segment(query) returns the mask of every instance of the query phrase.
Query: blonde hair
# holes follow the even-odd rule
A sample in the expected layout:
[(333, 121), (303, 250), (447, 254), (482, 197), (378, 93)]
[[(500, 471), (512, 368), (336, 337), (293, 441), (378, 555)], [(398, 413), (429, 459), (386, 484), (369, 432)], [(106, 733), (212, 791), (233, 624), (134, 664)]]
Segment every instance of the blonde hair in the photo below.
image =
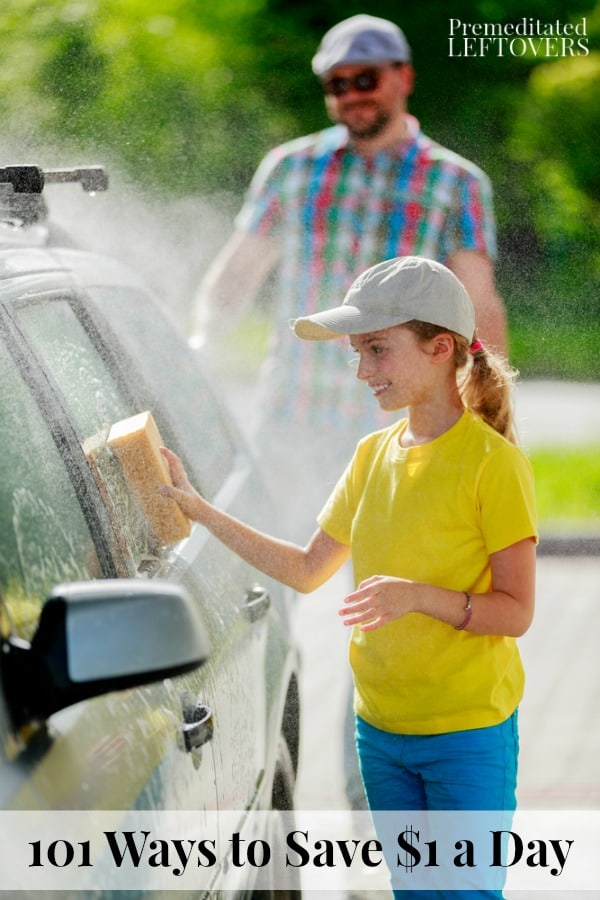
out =
[(460, 396), (465, 407), (479, 416), (494, 429), (514, 444), (518, 443), (513, 407), (513, 396), (514, 386), (518, 373), (504, 358), (479, 342), (475, 344), (473, 352), (471, 352), (469, 343), (464, 337), (437, 325), (411, 320), (405, 326), (415, 333), (422, 343), (430, 340), (443, 333), (451, 333), (454, 339), (454, 359)]

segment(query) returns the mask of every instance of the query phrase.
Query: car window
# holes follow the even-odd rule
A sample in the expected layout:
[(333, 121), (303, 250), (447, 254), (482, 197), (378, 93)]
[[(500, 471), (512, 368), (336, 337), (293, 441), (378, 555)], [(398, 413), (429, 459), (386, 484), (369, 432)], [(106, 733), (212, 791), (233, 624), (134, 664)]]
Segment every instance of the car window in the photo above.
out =
[(90, 437), (133, 413), (131, 402), (118, 387), (92, 340), (77, 317), (69, 298), (27, 303), (16, 311), (16, 317), (21, 327), (25, 329), (37, 352), (68, 401), (71, 411), (82, 434)]
[(0, 419), (2, 426), (0, 437), (0, 586), (15, 633), (29, 640), (35, 629), (43, 601), (54, 586), (63, 581), (99, 577), (102, 573), (91, 536), (72, 484), (48, 425), (5, 346), (0, 343)]
[(186, 450), (186, 461), (195, 478), (195, 483), (204, 495), (213, 498), (234, 466), (236, 447), (220, 409), (199, 369), (196, 355), (178, 335), (152, 298), (140, 290), (131, 287), (123, 288), (96, 286), (88, 290), (96, 305), (111, 324), (149, 389), (161, 402), (180, 446)]
[(81, 438), (82, 448), (118, 535), (121, 552), (131, 570), (123, 574), (148, 573), (158, 567), (168, 548), (156, 542), (135, 491), (128, 483), (117, 460), (106, 444), (111, 426), (140, 412), (135, 401), (120, 384), (108, 361), (103, 358), (104, 348), (96, 344), (75, 312), (72, 300), (55, 298), (50, 301), (31, 302), (15, 311), (15, 317), (65, 399)]

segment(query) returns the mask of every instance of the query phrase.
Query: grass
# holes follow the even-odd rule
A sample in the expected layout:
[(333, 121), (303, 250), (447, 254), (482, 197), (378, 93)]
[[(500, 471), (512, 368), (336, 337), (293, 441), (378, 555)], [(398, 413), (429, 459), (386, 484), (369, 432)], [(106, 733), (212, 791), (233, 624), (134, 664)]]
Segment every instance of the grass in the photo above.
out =
[(511, 362), (520, 372), (522, 378), (550, 378), (577, 381), (600, 381), (600, 363), (597, 349), (600, 345), (600, 324), (577, 325), (554, 322), (551, 327), (545, 326), (538, 321), (515, 321), (509, 323), (509, 341)]
[(542, 530), (577, 531), (587, 533), (600, 533), (600, 446), (594, 444), (571, 448), (538, 448), (528, 453), (534, 470), (539, 521)]

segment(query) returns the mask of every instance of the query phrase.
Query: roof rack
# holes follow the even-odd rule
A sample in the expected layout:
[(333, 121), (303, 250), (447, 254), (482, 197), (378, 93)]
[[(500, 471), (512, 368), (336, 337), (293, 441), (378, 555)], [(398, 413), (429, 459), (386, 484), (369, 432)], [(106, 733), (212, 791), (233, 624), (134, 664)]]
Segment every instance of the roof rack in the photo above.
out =
[(94, 166), (48, 169), (43, 169), (34, 165), (13, 165), (0, 168), (0, 221), (9, 222), (16, 225), (31, 225), (46, 219), (48, 211), (42, 195), (44, 188), (47, 184), (66, 183), (80, 183), (85, 192), (91, 194), (108, 189), (108, 176), (103, 166)]
[(30, 165), (14, 165), (0, 168), (0, 185), (5, 184), (11, 185), (15, 193), (41, 194), (47, 183), (80, 183), (85, 192), (90, 193), (108, 190), (108, 176), (103, 166), (95, 166), (49, 169), (44, 170), (38, 166)]

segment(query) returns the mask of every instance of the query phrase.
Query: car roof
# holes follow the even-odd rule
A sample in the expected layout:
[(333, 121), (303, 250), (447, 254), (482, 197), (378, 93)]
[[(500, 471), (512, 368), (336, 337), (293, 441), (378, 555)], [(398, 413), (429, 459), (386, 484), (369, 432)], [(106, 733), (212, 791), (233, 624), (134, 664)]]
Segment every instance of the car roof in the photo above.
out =
[(2, 283), (28, 277), (37, 277), (47, 275), (63, 275), (82, 288), (110, 284), (133, 287), (147, 291), (147, 287), (141, 278), (132, 270), (112, 258), (87, 251), (69, 248), (13, 246), (14, 247), (0, 247), (0, 293), (2, 288)]

